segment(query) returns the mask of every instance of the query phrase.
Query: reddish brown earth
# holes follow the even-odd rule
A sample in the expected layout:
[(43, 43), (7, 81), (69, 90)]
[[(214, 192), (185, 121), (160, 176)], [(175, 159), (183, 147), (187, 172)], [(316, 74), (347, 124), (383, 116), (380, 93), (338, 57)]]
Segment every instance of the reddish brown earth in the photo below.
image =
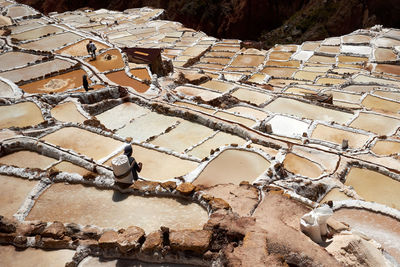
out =
[(45, 13), (54, 11), (61, 12), (78, 9), (84, 7), (90, 7), (96, 9), (104, 8), (118, 10), (148, 6), (166, 9), (167, 19), (182, 22), (185, 26), (206, 32), (207, 34), (215, 37), (259, 40), (263, 42), (264, 46), (272, 46), (277, 43), (300, 43), (306, 40), (314, 40), (346, 34), (360, 28), (366, 28), (378, 24), (382, 24), (386, 27), (395, 27), (400, 28), (400, 6), (397, 0), (380, 1), (376, 0), (295, 0), (269, 0), (265, 1), (255, 0), (223, 0), (219, 1), (203, 0), (186, 1), (182, 0), (113, 0), (109, 1), (103, 0), (84, 0), (80, 1), (58, 0), (19, 0), (19, 2), (27, 4)]

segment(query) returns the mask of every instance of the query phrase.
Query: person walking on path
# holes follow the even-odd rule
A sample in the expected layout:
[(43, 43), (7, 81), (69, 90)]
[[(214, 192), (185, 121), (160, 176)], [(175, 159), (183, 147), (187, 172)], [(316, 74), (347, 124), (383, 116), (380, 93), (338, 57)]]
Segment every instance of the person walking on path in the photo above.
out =
[(86, 92), (90, 91), (89, 90), (89, 84), (87, 79), (87, 75), (83, 75), (82, 80), (83, 86)]
[(87, 51), (91, 56), (93, 60), (96, 60), (96, 51), (97, 49), (94, 43), (90, 40), (88, 44), (86, 45)]
[(131, 166), (132, 173), (134, 181), (138, 180), (138, 171), (139, 173), (142, 169), (142, 163), (137, 163), (135, 159), (132, 156), (132, 151), (133, 153), (132, 147), (131, 145), (127, 145), (124, 149), (124, 155), (126, 155), (128, 157), (130, 166)]

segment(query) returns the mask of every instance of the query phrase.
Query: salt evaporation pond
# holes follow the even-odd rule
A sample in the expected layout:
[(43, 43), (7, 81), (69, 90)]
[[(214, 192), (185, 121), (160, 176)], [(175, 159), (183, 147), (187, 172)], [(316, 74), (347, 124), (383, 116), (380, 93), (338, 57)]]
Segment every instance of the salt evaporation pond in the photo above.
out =
[(39, 197), (26, 220), (59, 221), (66, 223), (72, 222), (84, 225), (95, 225), (101, 227), (122, 228), (126, 228), (130, 226), (137, 226), (142, 228), (148, 233), (158, 230), (162, 225), (174, 230), (193, 229), (201, 229), (208, 219), (207, 211), (197, 204), (180, 199), (163, 197), (146, 197), (130, 195), (124, 195), (116, 191), (110, 190), (101, 190), (91, 187), (87, 187), (78, 184), (68, 185), (61, 183), (54, 184)]
[(71, 149), (77, 152), (97, 160), (101, 159), (109, 155), (113, 152), (119, 149), (123, 146), (123, 142), (118, 141), (111, 138), (100, 135), (89, 131), (74, 127), (65, 127), (42, 138), (44, 140), (50, 143), (67, 149)]
[(141, 262), (133, 260), (128, 260), (120, 259), (116, 260), (110, 259), (97, 258), (89, 256), (90, 257), (85, 258), (78, 266), (79, 267), (196, 267), (193, 265), (178, 264), (162, 263), (153, 263)]
[[(198, 166), (197, 162), (182, 159), (175, 156), (171, 155), (152, 149), (145, 148), (140, 146), (133, 146), (133, 157), (139, 162), (143, 163), (143, 168), (139, 175), (147, 180), (164, 181), (169, 180), (173, 178), (182, 176), (191, 172)], [(111, 160), (109, 160), (104, 164), (110, 166), (111, 164)]]
[(41, 111), (35, 103), (31, 102), (24, 102), (20, 103), (6, 106), (0, 106), (0, 129), (4, 128), (8, 128), (13, 126), (16, 127), (24, 127), (38, 124), (44, 121)]
[(231, 183), (238, 184), (243, 181), (253, 182), (258, 177), (270, 166), (270, 162), (260, 155), (256, 153), (247, 151), (233, 149), (225, 150), (208, 164), (195, 181), (194, 184), (197, 185), (214, 186), (212, 185)]
[(283, 164), (286, 169), (294, 173), (309, 177), (310, 178), (318, 178), (323, 172), (323, 171), (320, 166), (319, 166), (315, 163), (307, 159), (291, 153), (289, 153), (285, 158)]
[(83, 123), (87, 118), (82, 115), (78, 110), (76, 106), (73, 102), (67, 102), (60, 104), (55, 107), (51, 110), (51, 115), (56, 119), (63, 122), (68, 122)]
[(397, 262), (400, 262), (400, 224), (397, 220), (392, 218), (388, 216), (383, 215), (364, 210), (354, 209), (341, 209), (334, 212), (333, 218), (338, 221), (345, 222), (350, 225), (353, 231), (357, 231), (360, 232), (382, 244), (383, 248), (397, 260)]
[(35, 168), (46, 169), (57, 160), (31, 151), (18, 151), (4, 156), (0, 158), (0, 163), (3, 164), (15, 166), (22, 168)]
[[(29, 193), (39, 181), (36, 181), (20, 178), (10, 176), (0, 175), (0, 215), (10, 218), (17, 212), (19, 208), (27, 197)], [(1, 261), (1, 255), (0, 257), (0, 263)]]
[(357, 168), (353, 167), (350, 171), (346, 177), (345, 185), (352, 186), (357, 193), (367, 201), (371, 201), (383, 204), (396, 209), (400, 209), (400, 182), (394, 179), (380, 173), (366, 169)]
[(36, 267), (38, 266), (43, 267), (64, 267), (66, 263), (71, 261), (75, 253), (75, 250), (69, 250), (65, 249), (59, 250), (44, 250), (32, 248), (28, 248), (23, 250), (17, 249), (13, 246), (0, 246), (0, 266), (13, 266)]

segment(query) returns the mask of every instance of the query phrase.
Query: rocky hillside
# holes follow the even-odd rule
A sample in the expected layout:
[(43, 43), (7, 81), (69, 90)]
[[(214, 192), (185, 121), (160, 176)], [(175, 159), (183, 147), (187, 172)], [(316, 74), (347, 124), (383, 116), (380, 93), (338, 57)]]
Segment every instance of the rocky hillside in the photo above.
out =
[(300, 43), (306, 40), (315, 40), (333, 36), (346, 34), (356, 29), (369, 27), (378, 24), (382, 24), (386, 27), (400, 27), (400, 9), (399, 0), (388, 0), (384, 1), (374, 0), (269, 0), (265, 1), (249, 0), (196, 0), (192, 1), (174, 0), (113, 0), (109, 1), (103, 0), (84, 0), (80, 1), (60, 0), (20, 0), (19, 2), (27, 4), (45, 13), (53, 11), (63, 12), (69, 10), (74, 10), (84, 7), (90, 7), (95, 9), (104, 8), (116, 10), (147, 6), (165, 9), (169, 20), (179, 21), (191, 28), (204, 31), (209, 35), (226, 38), (236, 38), (244, 40), (258, 40), (263, 42), (264, 46), (268, 47), (278, 43)]

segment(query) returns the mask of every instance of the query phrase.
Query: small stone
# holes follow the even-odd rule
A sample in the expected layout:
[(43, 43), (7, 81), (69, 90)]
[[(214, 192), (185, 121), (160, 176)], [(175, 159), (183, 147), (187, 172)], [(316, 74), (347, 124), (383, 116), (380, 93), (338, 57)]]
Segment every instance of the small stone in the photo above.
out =
[(133, 184), (130, 188), (137, 190), (141, 192), (155, 192), (157, 187), (161, 184), (157, 182), (147, 181), (138, 180), (133, 183)]
[(163, 235), (161, 231), (157, 231), (150, 233), (146, 238), (146, 239), (142, 246), (141, 250), (146, 253), (150, 253), (157, 250), (161, 250), (162, 248), (163, 239)]
[(169, 191), (171, 191), (175, 190), (177, 186), (175, 182), (171, 181), (169, 181), (167, 182), (161, 183), (161, 187)]
[(18, 222), (14, 219), (7, 218), (5, 217), (0, 215), (0, 232), (7, 233), (12, 233), (16, 231), (18, 224)]
[(102, 234), (102, 231), (95, 227), (87, 226), (83, 228), (77, 235), (79, 239), (92, 239), (99, 240)]
[(42, 234), (43, 237), (50, 237), (56, 239), (62, 239), (64, 236), (66, 232), (66, 229), (63, 223), (57, 221), (53, 223), (49, 226), (50, 227), (45, 228)]
[(71, 240), (72, 239), (67, 236), (60, 240), (59, 239), (47, 238), (42, 238), (42, 247), (46, 249), (65, 249), (69, 248), (69, 244)]
[(209, 203), (214, 211), (219, 209), (223, 209), (228, 210), (230, 209), (230, 205), (224, 200), (220, 198), (213, 198)]
[(180, 231), (176, 231), (170, 232), (170, 245), (173, 250), (180, 251), (190, 251), (201, 254), (205, 252), (208, 248), (210, 244), (212, 235), (212, 231), (202, 230), (184, 230)]
[(185, 195), (189, 195), (194, 191), (195, 187), (193, 184), (189, 183), (181, 183), (177, 188), (176, 190), (180, 192), (181, 194)]
[(13, 243), (14, 245), (18, 247), (22, 247), (20, 248), (26, 247), (27, 239), (27, 237), (19, 235), (18, 235), (14, 238)]
[(0, 233), (0, 244), (12, 244), (14, 240), (15, 236), (15, 233)]
[(112, 230), (111, 230), (102, 234), (102, 235), (99, 240), (99, 246), (104, 249), (116, 247), (118, 242), (118, 233)]
[(78, 241), (78, 245), (81, 246), (89, 248), (90, 250), (94, 250), (98, 248), (99, 246), (98, 242), (95, 240), (90, 239), (86, 240), (80, 240)]
[(122, 253), (126, 253), (132, 250), (137, 249), (138, 249), (143, 242), (144, 241), (145, 233), (143, 229), (135, 226), (130, 226), (122, 233), (118, 235), (117, 243), (119, 248)]
[(214, 197), (208, 194), (202, 194), (201, 198), (205, 201), (208, 202), (209, 202), (214, 199)]

